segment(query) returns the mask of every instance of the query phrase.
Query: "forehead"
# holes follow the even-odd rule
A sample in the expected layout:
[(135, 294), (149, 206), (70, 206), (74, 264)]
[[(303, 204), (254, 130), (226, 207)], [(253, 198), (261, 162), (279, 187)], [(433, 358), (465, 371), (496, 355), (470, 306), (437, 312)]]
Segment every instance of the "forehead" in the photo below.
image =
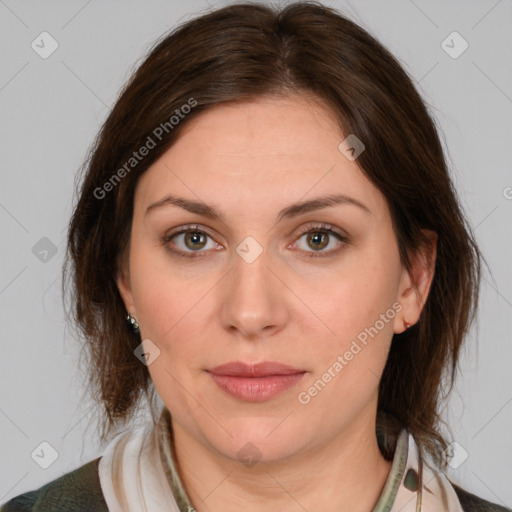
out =
[(309, 96), (298, 95), (285, 98), (271, 97), (243, 103), (223, 105), (211, 108), (187, 123), (176, 142), (139, 179), (136, 195), (136, 210), (160, 199), (166, 192), (221, 205), (227, 201), (237, 208), (242, 208), (247, 212), (259, 205), (274, 205), (277, 210), (284, 204), (322, 194), (342, 193), (353, 196), (377, 210), (383, 207), (383, 197), (361, 171), (356, 161), (349, 161), (339, 149), (339, 145), (345, 137), (333, 112), (324, 104)]

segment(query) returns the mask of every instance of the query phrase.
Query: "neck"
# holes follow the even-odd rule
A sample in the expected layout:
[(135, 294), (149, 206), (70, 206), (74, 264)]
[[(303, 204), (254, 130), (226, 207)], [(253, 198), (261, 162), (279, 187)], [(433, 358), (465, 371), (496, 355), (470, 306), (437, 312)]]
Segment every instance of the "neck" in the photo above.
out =
[(178, 423), (172, 419), (176, 455), (180, 476), (189, 497), (197, 512), (237, 512), (241, 510), (248, 512), (279, 509), (283, 512), (296, 512), (306, 510), (321, 510), (325, 512), (368, 512), (372, 510), (378, 499), (390, 470), (391, 462), (385, 460), (380, 452), (375, 432), (375, 421), (369, 421), (365, 416), (325, 443), (292, 455), (285, 460), (259, 462), (250, 468), (239, 461), (224, 456), (196, 440)]

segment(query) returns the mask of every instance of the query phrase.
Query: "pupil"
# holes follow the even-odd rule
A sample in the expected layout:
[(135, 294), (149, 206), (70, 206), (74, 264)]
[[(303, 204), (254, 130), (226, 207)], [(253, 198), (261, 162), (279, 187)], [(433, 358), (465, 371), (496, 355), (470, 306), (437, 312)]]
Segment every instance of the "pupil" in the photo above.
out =
[[(187, 244), (187, 246), (189, 241), (190, 241), (192, 245), (197, 245), (201, 243), (202, 233), (200, 232), (195, 231), (189, 233), (186, 238)], [(198, 247), (191, 247), (193, 249)]]
[[(314, 242), (312, 243), (316, 244), (320, 244), (320, 247), (317, 245), (316, 249), (322, 249), (327, 245), (326, 240), (327, 237), (325, 233), (318, 232), (311, 235), (310, 234), (309, 240)], [(319, 237), (321, 238), (319, 240), (318, 236)], [(323, 239), (323, 244), (322, 242)]]

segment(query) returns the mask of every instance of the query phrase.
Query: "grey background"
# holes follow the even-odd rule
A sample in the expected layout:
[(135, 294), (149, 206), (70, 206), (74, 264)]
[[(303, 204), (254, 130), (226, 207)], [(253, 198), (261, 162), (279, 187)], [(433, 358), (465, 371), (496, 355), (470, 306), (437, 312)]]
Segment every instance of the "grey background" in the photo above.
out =
[[(73, 180), (87, 150), (125, 80), (157, 37), (179, 23), (211, 8), (206, 1), (30, 1), (0, 0), (0, 38), (2, 61), (0, 70), (1, 168), (0, 208), (1, 244), (0, 302), (2, 353), (0, 360), (0, 502), (43, 484), (102, 454), (91, 417), (91, 402), (84, 399), (84, 382), (76, 371), (79, 346), (65, 326), (60, 294), (60, 272), (65, 245), (65, 231), (71, 208)], [(485, 274), (477, 326), (472, 330), (461, 363), (462, 372), (444, 415), (460, 447), (448, 476), (476, 494), (501, 504), (512, 505), (512, 371), (511, 317), (512, 313), (512, 187), (512, 61), (511, 0), (445, 1), (398, 0), (364, 2), (324, 2), (339, 9), (378, 37), (400, 60), (417, 82), (424, 99), (431, 105), (443, 134), (458, 191), (493, 275)], [(51, 56), (44, 60), (30, 47), (42, 31), (48, 31), (60, 46)], [(455, 30), (470, 44), (467, 50), (455, 60), (440, 45)], [(54, 463), (44, 470), (31, 458), (31, 452), (51, 454), (38, 446), (45, 440), (59, 453)], [(54, 245), (57, 253), (44, 255), (40, 250)], [(447, 42), (457, 50), (461, 41)], [(231, 2), (209, 3), (216, 8)]]

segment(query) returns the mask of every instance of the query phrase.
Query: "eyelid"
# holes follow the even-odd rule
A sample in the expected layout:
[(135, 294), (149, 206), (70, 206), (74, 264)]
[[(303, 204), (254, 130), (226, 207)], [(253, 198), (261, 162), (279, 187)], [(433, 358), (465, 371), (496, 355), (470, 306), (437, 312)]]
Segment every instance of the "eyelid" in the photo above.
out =
[(344, 239), (348, 239), (350, 237), (347, 233), (333, 225), (328, 223), (318, 222), (310, 222), (300, 229), (299, 232), (301, 235), (308, 232), (316, 230), (320, 231), (324, 230), (327, 231), (331, 231), (335, 233)]
[[(341, 237), (348, 240), (350, 236), (346, 232), (329, 223), (317, 222), (312, 221), (299, 229), (299, 234), (301, 235), (314, 229), (323, 230), (321, 229), (333, 231)], [(183, 225), (175, 228), (165, 233), (162, 237), (162, 239), (171, 237), (175, 235), (183, 233), (183, 232), (197, 230), (205, 233), (212, 238), (215, 238), (209, 233), (209, 229), (199, 224), (194, 223), (194, 224)]]
[(208, 229), (203, 226), (202, 225), (193, 223), (195, 224), (188, 224), (180, 226), (177, 227), (172, 229), (164, 234), (163, 237), (171, 237), (175, 235), (180, 234), (187, 231), (194, 231), (194, 230), (203, 232), (203, 231), (208, 234)]

